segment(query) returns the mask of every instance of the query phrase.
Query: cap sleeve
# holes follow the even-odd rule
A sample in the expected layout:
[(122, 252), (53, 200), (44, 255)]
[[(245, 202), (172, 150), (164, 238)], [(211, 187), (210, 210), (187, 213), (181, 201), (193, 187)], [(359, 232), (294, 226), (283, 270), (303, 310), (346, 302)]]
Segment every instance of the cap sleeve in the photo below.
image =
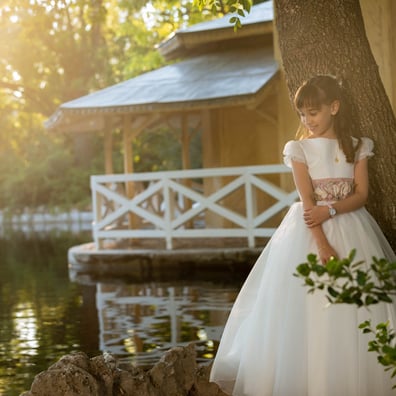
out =
[(286, 143), (284, 147), (283, 153), (283, 157), (285, 165), (291, 168), (292, 166), (292, 161), (294, 161), (301, 162), (305, 164), (306, 162), (305, 156), (299, 141), (294, 141), (294, 140)]
[(374, 155), (373, 151), (374, 145), (373, 141), (370, 138), (364, 137), (361, 138), (362, 143), (357, 153), (357, 161), (367, 157), (371, 157)]

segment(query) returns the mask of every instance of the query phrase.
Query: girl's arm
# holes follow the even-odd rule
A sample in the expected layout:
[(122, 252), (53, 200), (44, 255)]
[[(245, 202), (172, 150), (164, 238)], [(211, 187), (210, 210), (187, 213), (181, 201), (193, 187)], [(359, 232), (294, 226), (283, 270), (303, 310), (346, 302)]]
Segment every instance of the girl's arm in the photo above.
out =
[[(367, 157), (360, 160), (355, 164), (354, 175), (354, 191), (351, 195), (344, 199), (332, 204), (338, 214), (350, 212), (358, 209), (364, 206), (367, 200), (368, 196), (369, 181), (368, 178), (368, 160)], [(330, 218), (329, 210), (327, 206), (314, 206), (316, 207), (307, 208), (304, 213), (304, 219), (308, 227), (315, 227)]]
[[(307, 167), (304, 163), (295, 161), (292, 160), (292, 167), (294, 180), (296, 187), (300, 194), (304, 210), (311, 210), (315, 207), (315, 203), (312, 184)], [(337, 253), (329, 243), (320, 224), (309, 227), (311, 231), (318, 249), (320, 259), (324, 265), (332, 256), (336, 257)]]

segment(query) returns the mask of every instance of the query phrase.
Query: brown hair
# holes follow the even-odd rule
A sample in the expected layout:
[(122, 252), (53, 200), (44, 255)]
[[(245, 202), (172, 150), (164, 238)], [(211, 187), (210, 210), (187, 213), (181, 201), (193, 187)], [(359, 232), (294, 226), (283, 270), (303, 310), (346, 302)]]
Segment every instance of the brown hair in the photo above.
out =
[[(294, 105), (297, 111), (304, 107), (310, 107), (320, 109), (323, 104), (329, 105), (337, 100), (340, 103), (338, 112), (334, 116), (334, 131), (340, 146), (346, 157), (348, 163), (354, 163), (355, 159), (355, 154), (361, 144), (357, 115), (344, 89), (334, 76), (327, 75), (318, 75), (303, 83), (298, 89), (294, 98)], [(308, 134), (306, 129), (301, 125), (296, 134), (300, 138), (304, 138)], [(351, 135), (352, 130), (358, 140), (358, 144), (354, 145)]]

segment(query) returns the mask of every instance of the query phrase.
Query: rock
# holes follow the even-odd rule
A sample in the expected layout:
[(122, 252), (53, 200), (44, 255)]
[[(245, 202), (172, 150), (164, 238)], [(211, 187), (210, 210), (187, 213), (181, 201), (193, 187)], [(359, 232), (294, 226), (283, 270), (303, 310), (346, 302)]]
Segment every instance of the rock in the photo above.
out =
[(223, 392), (222, 392), (218, 385), (212, 382), (209, 382), (209, 377), (210, 373), (211, 365), (199, 366), (197, 371), (194, 385), (192, 389), (189, 394), (189, 396), (228, 396)]
[(190, 344), (186, 347), (178, 347), (170, 349), (151, 369), (146, 371), (131, 365), (123, 369), (117, 368), (117, 360), (111, 355), (106, 353), (90, 359), (83, 352), (73, 353), (63, 357), (45, 371), (38, 374), (33, 381), (30, 391), (25, 392), (20, 396), (160, 396), (228, 396), (215, 384), (209, 382), (210, 366), (198, 366), (196, 362), (196, 354), (194, 344)]
[[(162, 357), (158, 363), (149, 371), (149, 377), (155, 388), (162, 390), (165, 389), (167, 393), (163, 393), (164, 396), (188, 395), (188, 393), (195, 381), (195, 376), (197, 369), (195, 348), (193, 344), (191, 344), (186, 348), (178, 347), (172, 349)], [(162, 392), (157, 394), (162, 396)]]
[(90, 372), (91, 366), (88, 357), (82, 353), (63, 356), (58, 362), (51, 366), (47, 371), (39, 373), (35, 378), (32, 384), (30, 392), (24, 393), (24, 396), (53, 396), (58, 395), (71, 396), (75, 395), (88, 396), (102, 396), (98, 382), (94, 376)]

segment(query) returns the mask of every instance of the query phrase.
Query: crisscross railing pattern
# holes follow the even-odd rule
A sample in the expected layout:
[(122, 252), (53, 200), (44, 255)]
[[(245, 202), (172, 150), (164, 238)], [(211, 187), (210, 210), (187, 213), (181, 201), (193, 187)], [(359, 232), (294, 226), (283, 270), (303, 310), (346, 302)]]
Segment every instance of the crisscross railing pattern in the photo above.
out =
[[(94, 239), (97, 249), (103, 248), (103, 240), (123, 240), (143, 238), (160, 238), (166, 240), (166, 249), (172, 249), (174, 238), (247, 238), (249, 248), (255, 246), (255, 238), (271, 236), (276, 228), (264, 224), (292, 204), (297, 199), (297, 191), (285, 191), (269, 179), (278, 178), (281, 173), (291, 173), (285, 165), (264, 165), (258, 166), (200, 169), (190, 170), (110, 175), (91, 176), (91, 185), (94, 215), (93, 232)], [(234, 195), (233, 204), (229, 199)], [(126, 190), (131, 196), (127, 197)]]

